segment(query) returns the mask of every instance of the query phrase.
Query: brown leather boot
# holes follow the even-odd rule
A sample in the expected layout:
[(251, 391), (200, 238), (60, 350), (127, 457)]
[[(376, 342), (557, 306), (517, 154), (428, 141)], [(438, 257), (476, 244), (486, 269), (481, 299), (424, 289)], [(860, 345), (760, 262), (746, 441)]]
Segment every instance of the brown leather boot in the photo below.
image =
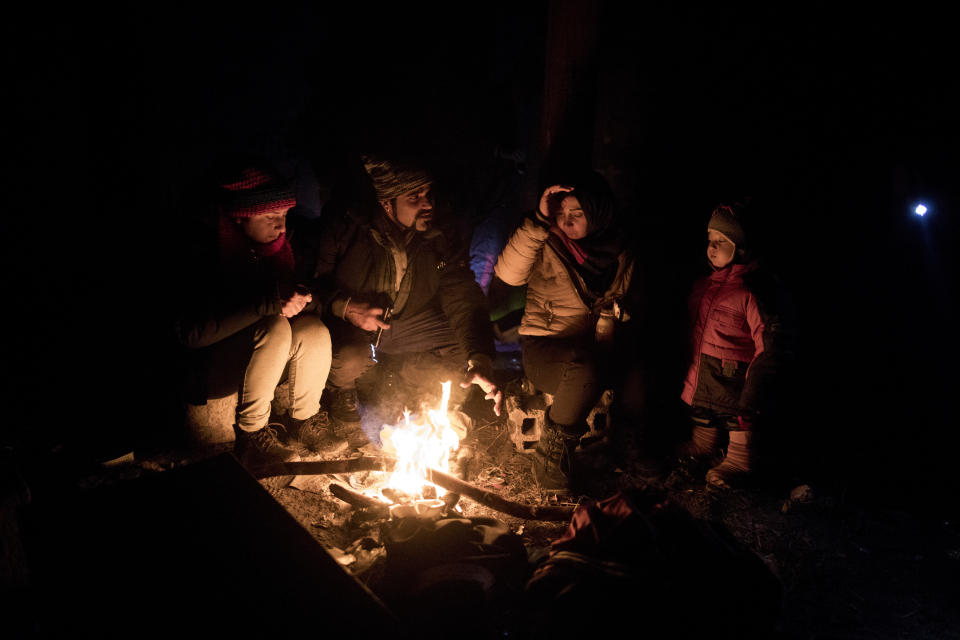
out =
[[(293, 432), (301, 444), (312, 452), (327, 456), (333, 456), (346, 453), (354, 443), (353, 441), (335, 434), (334, 427), (326, 411), (321, 410), (309, 419), (303, 421), (291, 419), (295, 424)], [(366, 443), (365, 439), (363, 443), (357, 443), (358, 447)]]
[(580, 436), (570, 432), (561, 425), (556, 424), (551, 420), (547, 411), (540, 439), (535, 448), (532, 471), (535, 479), (543, 492), (548, 493), (561, 493), (568, 490), (573, 467), (573, 455), (579, 441)]
[(719, 488), (729, 488), (746, 477), (752, 471), (752, 442), (754, 434), (750, 431), (729, 431), (729, 444), (726, 455), (720, 464), (707, 471), (706, 478), (707, 484)]
[(242, 465), (249, 470), (256, 470), (274, 463), (282, 463), (298, 460), (299, 456), (296, 451), (280, 442), (278, 435), (278, 428), (282, 429), (284, 425), (277, 423), (271, 423), (258, 430), (249, 432), (235, 427), (237, 433), (234, 450)]
[(691, 439), (678, 447), (677, 454), (680, 458), (693, 458), (697, 460), (706, 460), (719, 454), (719, 433), (717, 428), (708, 426), (694, 425)]

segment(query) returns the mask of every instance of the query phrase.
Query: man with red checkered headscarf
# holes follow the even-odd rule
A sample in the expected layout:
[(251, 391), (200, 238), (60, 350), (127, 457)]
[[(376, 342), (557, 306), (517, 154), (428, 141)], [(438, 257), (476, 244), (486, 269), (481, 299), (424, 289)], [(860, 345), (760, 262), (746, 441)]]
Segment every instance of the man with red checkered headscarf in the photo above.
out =
[[(183, 259), (185, 298), (176, 322), (177, 338), (191, 353), (189, 372), (195, 383), (192, 390), (201, 401), (238, 391), (236, 453), (247, 467), (296, 459), (296, 450), (280, 441), (281, 435), (294, 436), (308, 449), (316, 450), (342, 444), (332, 433), (328, 415), (320, 409), (320, 400), (331, 364), (331, 336), (320, 316), (320, 309), (299, 273), (296, 246), (287, 226), (287, 212), (296, 204), (292, 189), (264, 162), (245, 160), (224, 169), (215, 179), (210, 198), (208, 234), (197, 234), (194, 250)], [(289, 413), (286, 424), (270, 423), (272, 403), (277, 385), (285, 378), (290, 382)]]

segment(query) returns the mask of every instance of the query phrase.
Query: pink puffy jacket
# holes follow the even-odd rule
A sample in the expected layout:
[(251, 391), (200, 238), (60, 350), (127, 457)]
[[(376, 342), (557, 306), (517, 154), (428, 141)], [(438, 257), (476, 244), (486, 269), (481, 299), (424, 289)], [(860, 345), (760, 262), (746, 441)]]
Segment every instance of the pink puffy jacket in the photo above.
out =
[(689, 307), (692, 324), (692, 360), (686, 376), (681, 397), (686, 404), (692, 404), (701, 380), (702, 354), (716, 358), (725, 364), (729, 361), (750, 364), (764, 351), (763, 335), (765, 326), (755, 296), (744, 286), (744, 276), (754, 269), (753, 265), (734, 264), (717, 271), (695, 283), (689, 299)]

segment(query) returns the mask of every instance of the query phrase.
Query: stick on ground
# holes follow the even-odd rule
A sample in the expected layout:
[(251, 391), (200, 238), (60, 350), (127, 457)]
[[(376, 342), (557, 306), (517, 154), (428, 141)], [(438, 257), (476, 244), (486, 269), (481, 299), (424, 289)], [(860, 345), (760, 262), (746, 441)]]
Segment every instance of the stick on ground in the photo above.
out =
[(362, 495), (336, 483), (331, 483), (328, 488), (332, 494), (339, 499), (357, 508), (367, 509), (378, 517), (385, 518), (389, 517), (389, 509), (387, 505), (375, 499)]
[[(427, 480), (443, 488), (469, 498), (485, 506), (508, 515), (524, 519), (558, 521), (568, 521), (572, 517), (574, 506), (548, 506), (526, 505), (506, 500), (495, 493), (475, 486), (458, 479), (453, 476), (434, 469), (428, 469)], [(258, 478), (288, 475), (319, 475), (371, 470), (388, 471), (393, 468), (395, 461), (389, 458), (361, 457), (348, 459), (321, 461), (280, 463), (261, 468), (256, 474)]]

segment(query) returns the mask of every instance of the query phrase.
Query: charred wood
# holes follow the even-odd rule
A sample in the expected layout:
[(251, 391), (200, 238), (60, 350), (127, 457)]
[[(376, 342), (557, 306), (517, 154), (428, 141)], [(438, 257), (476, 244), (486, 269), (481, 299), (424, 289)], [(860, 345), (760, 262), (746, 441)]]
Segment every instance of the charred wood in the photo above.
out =
[(391, 471), (396, 461), (389, 458), (359, 457), (355, 458), (315, 461), (277, 463), (264, 466), (254, 470), (254, 475), (258, 478), (293, 475), (321, 475), (367, 471)]
[[(526, 505), (506, 500), (495, 493), (472, 485), (453, 476), (434, 469), (427, 469), (427, 480), (449, 491), (469, 498), (487, 507), (512, 516), (525, 519), (560, 521), (568, 521), (572, 517), (574, 506), (550, 506)], [(280, 463), (261, 468), (256, 474), (259, 478), (288, 475), (319, 475), (370, 470), (391, 471), (396, 461), (387, 458), (359, 457), (350, 459), (319, 461)]]
[(353, 491), (339, 484), (332, 483), (329, 487), (330, 492), (339, 499), (357, 508), (365, 509), (372, 512), (375, 516), (383, 518), (389, 517), (389, 509), (387, 505), (375, 499), (363, 495)]
[(427, 469), (427, 480), (450, 491), (469, 498), (487, 507), (518, 518), (529, 519), (559, 521), (569, 521), (573, 514), (574, 506), (549, 506), (525, 505), (507, 500), (492, 492), (469, 484), (450, 475), (434, 469)]

